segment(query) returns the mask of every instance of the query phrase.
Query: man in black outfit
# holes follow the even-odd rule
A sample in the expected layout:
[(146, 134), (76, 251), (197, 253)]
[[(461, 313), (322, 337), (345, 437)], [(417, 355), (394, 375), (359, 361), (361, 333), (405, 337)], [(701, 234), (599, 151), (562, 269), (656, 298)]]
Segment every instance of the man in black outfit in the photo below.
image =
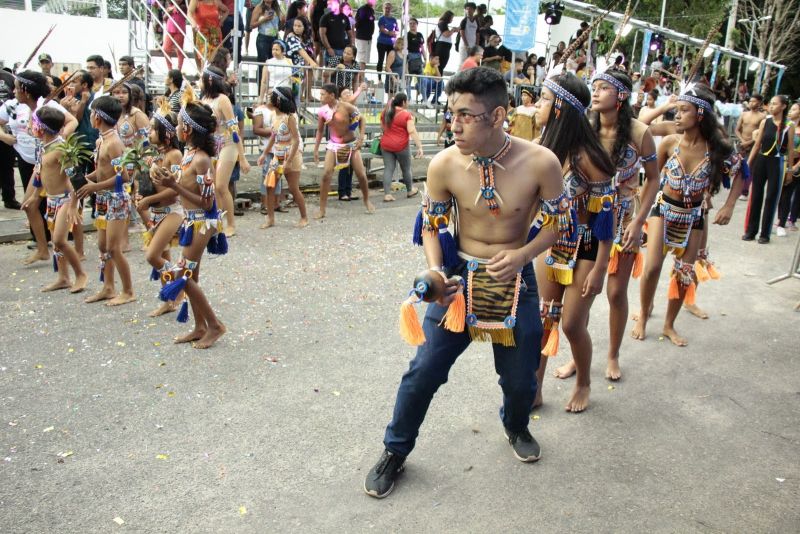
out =
[(357, 51), (357, 60), (362, 71), (370, 61), (370, 55), (372, 44), (372, 39), (375, 29), (375, 12), (374, 8), (375, 0), (366, 0), (368, 1), (357, 10), (355, 18), (355, 36)]
[[(337, 0), (330, 3), (331, 10), (323, 15), (320, 21), (320, 39), (324, 50), (323, 57), (323, 66), (335, 68), (340, 62), (343, 55), (343, 49), (354, 42), (354, 36), (348, 17), (342, 13), (340, 4)], [(323, 76), (327, 83), (330, 78), (330, 72), (326, 71)]]
[[(16, 158), (16, 153), (13, 147), (5, 143), (0, 142), (0, 190), (2, 193), (2, 200), (5, 208), (15, 210), (19, 210), (21, 206), (15, 197), (14, 170), (14, 162)], [(4, 69), (0, 73), (0, 105), (14, 98), (14, 76), (8, 70)]]

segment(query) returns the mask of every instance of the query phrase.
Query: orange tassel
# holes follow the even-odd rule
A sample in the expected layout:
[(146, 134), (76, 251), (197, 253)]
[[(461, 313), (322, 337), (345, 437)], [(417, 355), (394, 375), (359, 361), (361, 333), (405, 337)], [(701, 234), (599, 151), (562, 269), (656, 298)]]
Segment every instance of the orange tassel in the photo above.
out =
[(639, 251), (635, 255), (634, 264), (632, 272), (632, 276), (636, 279), (640, 278), (643, 273), (644, 261), (644, 257), (643, 253)]
[(676, 300), (680, 298), (679, 285), (676, 276), (671, 276), (668, 291), (668, 300)]
[(465, 324), (466, 310), (465, 297), (463, 291), (459, 291), (449, 306), (447, 311), (443, 319), (444, 328), (452, 332), (460, 333), (464, 331)]
[(697, 260), (694, 266), (696, 277), (699, 282), (706, 282), (710, 280), (710, 276), (703, 261)]
[(277, 173), (273, 170), (268, 173), (267, 180), (267, 184), (266, 184), (268, 188), (273, 188), (276, 186), (277, 180)]
[(401, 336), (405, 341), (411, 345), (416, 346), (422, 345), (425, 341), (425, 337), (424, 332), (418, 318), (414, 305), (417, 301), (416, 296), (412, 296), (401, 304), (400, 315), (400, 320), (399, 327)]
[(708, 262), (707, 267), (707, 271), (710, 278), (714, 280), (718, 280), (721, 278), (721, 274), (716, 268), (713, 263)]
[(619, 257), (620, 253), (613, 244), (612, 247), (610, 258), (607, 269), (607, 274), (615, 274), (618, 269)]
[(696, 300), (696, 284), (693, 282), (686, 288), (684, 300), (684, 303), (691, 306), (695, 304)]
[(550, 329), (548, 337), (547, 342), (544, 347), (541, 351), (541, 354), (548, 357), (553, 357), (557, 355), (559, 347), (559, 332), (558, 323), (554, 324), (552, 329)]

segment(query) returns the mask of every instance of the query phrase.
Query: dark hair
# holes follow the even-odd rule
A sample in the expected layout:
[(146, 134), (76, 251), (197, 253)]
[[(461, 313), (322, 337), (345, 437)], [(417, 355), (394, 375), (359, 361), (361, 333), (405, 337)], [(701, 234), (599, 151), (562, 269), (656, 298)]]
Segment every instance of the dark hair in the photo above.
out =
[(648, 92), (649, 97), (650, 96), (653, 97), (654, 101), (656, 101), (660, 95), (659, 91), (655, 89), (653, 89)]
[[(310, 37), (311, 30), (311, 26), (309, 22), (306, 17), (297, 15), (293, 18), (292, 26), (288, 28), (288, 31), (294, 35), (294, 30), (293, 26), (295, 21), (300, 21), (303, 25), (303, 31), (302, 35), (297, 36), (304, 41), (308, 41)], [(284, 37), (288, 38), (285, 31)]]
[(69, 72), (69, 67), (65, 65), (62, 68), (62, 72)]
[[(709, 147), (709, 153), (711, 184), (710, 194), (713, 195), (719, 192), (725, 159), (729, 157), (732, 151), (732, 147), (719, 127), (716, 117), (714, 113), (710, 113), (706, 110), (702, 120), (699, 120), (698, 128), (702, 137), (706, 140)], [(695, 97), (699, 98), (707, 102), (713, 110), (715, 99), (713, 92), (709, 88), (697, 85), (689, 93), (693, 92)], [(695, 104), (688, 103), (696, 108)]]
[(177, 69), (172, 69), (168, 71), (167, 76), (172, 79), (174, 85), (176, 85), (180, 89), (183, 83), (183, 76), (181, 71)]
[(335, 84), (327, 83), (322, 85), (321, 90), (322, 90), (330, 94), (334, 94), (338, 99), (339, 93), (338, 88)]
[(102, 56), (98, 55), (90, 55), (86, 60), (87, 63), (92, 62), (96, 64), (96, 65), (100, 67), (104, 67), (105, 63), (105, 62)]
[(118, 62), (120, 63), (124, 63), (133, 68), (135, 67), (135, 62), (132, 56), (123, 56), (119, 58)]
[(441, 33), (442, 32), (446, 31), (450, 28), (448, 26), (452, 21), (454, 17), (454, 12), (450, 10), (447, 10), (439, 17), (437, 25)]
[(763, 95), (755, 93), (757, 94), (751, 94), (750, 98), (754, 98), (758, 100), (758, 101), (762, 103), (764, 102), (764, 98)]
[[(22, 89), (36, 101), (39, 97), (43, 97), (51, 93), (47, 83), (47, 79), (42, 73), (31, 70), (25, 70), (17, 74), (17, 79)], [(19, 79), (22, 78), (33, 83), (25, 83)]]
[(122, 85), (127, 85), (129, 89), (129, 105), (134, 106), (144, 112), (146, 104), (144, 91), (136, 84), (126, 83)]
[(110, 71), (112, 70), (112, 66), (110, 62), (106, 60), (105, 59), (102, 66), (106, 69)]
[(110, 96), (104, 95), (93, 100), (92, 105), (92, 110), (99, 110), (111, 118), (115, 122), (111, 123), (97, 113), (97, 117), (102, 121), (110, 126), (115, 126), (122, 114), (123, 109), (121, 105), (117, 100)]
[(305, 0), (294, 0), (287, 9), (286, 18), (288, 20), (296, 18), (301, 7), (308, 5)]
[(291, 114), (296, 113), (297, 109), (294, 101), (294, 97), (290, 88), (282, 86), (278, 86), (273, 89), (270, 94), (270, 104), (276, 109), (282, 113), (287, 114)]
[[(632, 107), (628, 98), (625, 98), (620, 104), (618, 111), (617, 126), (614, 144), (611, 150), (610, 156), (615, 166), (619, 166), (620, 162), (624, 157), (625, 151), (631, 140), (631, 127), (634, 116)], [(628, 94), (632, 94), (632, 80), (624, 73), (617, 70), (608, 70), (604, 73), (609, 75), (626, 87)], [(599, 136), (600, 126), (599, 113), (595, 112), (593, 118), (595, 129)]]
[(477, 67), (459, 73), (450, 78), (445, 88), (445, 92), (449, 97), (455, 93), (466, 93), (471, 94), (487, 106), (487, 111), (492, 111), (498, 107), (507, 108), (507, 84), (498, 70), (484, 67)]
[[(180, 143), (174, 133), (169, 132), (159, 119), (154, 120), (155, 125), (154, 129), (158, 138), (158, 143), (165, 145), (173, 149), (180, 149)], [(177, 118), (177, 114), (173, 112), (170, 112), (165, 115), (158, 114), (174, 127), (177, 128), (178, 119)]]
[(35, 113), (40, 121), (45, 125), (58, 133), (64, 126), (66, 119), (65, 115), (61, 111), (54, 107), (50, 106), (42, 106), (37, 109)]
[[(203, 70), (202, 77), (202, 98), (215, 98), (221, 94), (227, 95), (229, 92), (228, 84), (224, 81), (225, 75), (223, 70), (214, 66), (208, 66)], [(212, 77), (208, 72), (215, 74), (217, 75)]]
[(122, 106), (125, 113), (130, 113), (133, 101), (132, 84), (126, 82), (119, 85), (114, 89), (124, 90), (127, 91), (128, 99), (128, 103)]
[(88, 71), (84, 70), (81, 70), (75, 79), (88, 86), (91, 91), (93, 84), (93, 79)]
[[(565, 100), (561, 105), (560, 113), (556, 119), (556, 106), (552, 105), (546, 126), (540, 144), (555, 153), (562, 165), (568, 160), (573, 161), (581, 152), (585, 152), (589, 160), (601, 171), (610, 176), (615, 175), (615, 168), (607, 152), (603, 147), (585, 115), (581, 113)], [(569, 73), (564, 73), (549, 79), (577, 98), (584, 107), (588, 107), (591, 100), (591, 95), (587, 86), (576, 75)]]
[(213, 114), (212, 110), (208, 105), (194, 101), (186, 104), (185, 108), (186, 112), (193, 121), (202, 127), (207, 131), (202, 133), (193, 127), (191, 133), (186, 143), (190, 143), (195, 147), (212, 157), (216, 156), (216, 141), (214, 135), (217, 128), (217, 121)]
[(407, 102), (408, 98), (406, 94), (398, 91), (394, 96), (387, 104), (384, 110), (383, 117), (383, 122), (386, 127), (390, 127), (396, 115), (395, 107), (402, 106)]
[[(270, 8), (274, 10), (277, 16), (278, 20), (282, 19), (281, 4), (280, 0), (271, 0), (271, 4)], [(260, 6), (263, 14), (265, 6), (265, 0), (261, 0), (255, 9), (256, 9)]]
[(472, 56), (478, 54), (480, 51), (482, 54), (483, 48), (480, 46), (475, 45), (475, 46), (470, 47), (467, 52), (468, 56)]
[(228, 49), (224, 47), (220, 47), (222, 48), (217, 49), (211, 61), (211, 65), (221, 70), (224, 77), (225, 71), (229, 63), (228, 56), (230, 53)]
[[(787, 122), (790, 100), (788, 96), (783, 94), (776, 94), (775, 97), (779, 99), (784, 106), (784, 110), (782, 111), (782, 115), (780, 127), (776, 133), (776, 143), (779, 142), (781, 146), (778, 147), (778, 152), (784, 153), (783, 146), (785, 139), (782, 139), (781, 137)], [(792, 142), (790, 139), (788, 142)]]
[(546, 61), (546, 60), (545, 56), (542, 56), (537, 59), (536, 65), (543, 67), (545, 67)]

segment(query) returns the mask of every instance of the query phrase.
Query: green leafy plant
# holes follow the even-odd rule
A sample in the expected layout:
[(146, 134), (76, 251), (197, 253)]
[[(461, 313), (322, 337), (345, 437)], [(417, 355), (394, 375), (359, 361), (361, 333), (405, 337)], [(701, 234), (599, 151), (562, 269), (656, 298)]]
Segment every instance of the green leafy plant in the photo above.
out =
[(55, 150), (60, 153), (61, 172), (67, 172), (67, 174), (74, 174), (74, 168), (79, 166), (86, 162), (92, 161), (93, 153), (82, 141), (83, 135), (73, 133), (66, 137), (63, 142), (55, 147)]
[(125, 151), (122, 158), (122, 165), (130, 169), (141, 172), (149, 168), (148, 159), (158, 156), (158, 151), (156, 147), (150, 144), (144, 139), (138, 139), (134, 145)]

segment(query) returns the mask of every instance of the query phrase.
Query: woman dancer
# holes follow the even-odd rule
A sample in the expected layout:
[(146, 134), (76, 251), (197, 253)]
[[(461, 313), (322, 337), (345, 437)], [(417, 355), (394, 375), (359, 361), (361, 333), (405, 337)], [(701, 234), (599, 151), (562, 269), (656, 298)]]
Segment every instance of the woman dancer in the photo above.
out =
[(217, 155), (217, 162), (214, 171), (217, 200), (219, 207), (225, 214), (227, 225), (225, 231), (228, 238), (236, 234), (233, 199), (228, 187), (233, 169), (238, 160), (241, 173), (248, 174), (250, 166), (245, 157), (243, 144), (238, 129), (238, 123), (230, 100), (228, 96), (229, 87), (225, 81), (225, 73), (217, 67), (209, 66), (204, 69), (202, 76), (202, 101), (212, 109), (215, 116), (217, 126), (216, 135), (219, 148)]
[[(174, 190), (161, 185), (154, 184), (154, 190), (152, 194), (139, 199), (137, 208), (143, 220), (147, 221), (147, 229), (143, 237), (146, 248), (146, 260), (154, 267), (150, 278), (157, 281), (164, 264), (171, 261), (170, 248), (173, 244), (177, 245), (176, 235), (184, 218), (183, 208), (178, 200), (178, 195)], [(150, 177), (155, 179), (165, 172), (174, 172), (179, 170), (182, 157), (179, 147), (177, 132), (178, 119), (176, 114), (169, 111), (167, 103), (167, 109), (162, 108), (153, 115), (149, 140), (159, 153), (150, 161)], [(174, 311), (177, 307), (175, 301), (166, 301), (158, 308), (149, 313), (152, 318)]]
[(308, 225), (306, 207), (304, 197), (299, 187), (300, 173), (302, 166), (302, 154), (300, 148), (300, 137), (297, 123), (296, 110), (291, 92), (288, 87), (275, 87), (269, 95), (269, 108), (273, 111), (272, 126), (273, 133), (258, 160), (258, 165), (263, 166), (268, 154), (272, 153), (272, 160), (265, 181), (267, 188), (267, 220), (260, 228), (265, 229), (274, 225), (275, 197), (275, 187), (282, 175), (286, 177), (292, 196), (300, 211), (300, 220), (296, 225), (299, 229)]
[[(176, 338), (175, 343), (193, 342), (193, 347), (203, 349), (211, 347), (226, 331), (225, 327), (218, 319), (199, 285), (200, 265), (203, 252), (212, 239), (217, 240), (220, 227), (216, 212), (211, 160), (215, 154), (216, 146), (214, 135), (217, 125), (212, 109), (206, 105), (192, 101), (193, 96), (190, 90), (185, 93), (185, 105), (179, 113), (176, 131), (179, 140), (187, 145), (177, 174), (157, 166), (153, 179), (156, 186), (172, 189), (176, 192), (184, 209), (184, 221), (181, 228), (182, 258), (175, 264), (166, 261), (160, 270), (161, 279), (165, 284), (160, 293), (160, 298), (165, 301), (175, 301), (183, 291), (190, 302), (195, 318), (195, 327), (189, 334)], [(185, 301), (178, 315), (179, 322), (188, 319), (188, 307)]]
[[(592, 107), (594, 128), (617, 169), (615, 184), (616, 190), (614, 208), (617, 223), (608, 271), (607, 297), (610, 305), (608, 362), (605, 377), (611, 380), (618, 380), (621, 376), (619, 365), (619, 352), (625, 331), (628, 314), (628, 286), (631, 275), (636, 278), (640, 277), (643, 266), (643, 254), (639, 251), (642, 235), (642, 229), (659, 188), (658, 168), (653, 137), (645, 124), (633, 118), (633, 112), (629, 100), (632, 90), (632, 82), (626, 74), (618, 70), (610, 70), (596, 76), (593, 82)], [(555, 376), (565, 378), (575, 373), (574, 361), (556, 369)], [(644, 165), (645, 177), (644, 188), (639, 192), (639, 168)], [(638, 212), (634, 215), (635, 200), (638, 195), (640, 206)]]
[[(589, 312), (594, 299), (602, 290), (610, 255), (614, 229), (613, 190), (614, 166), (584, 114), (592, 96), (585, 84), (573, 74), (565, 73), (544, 81), (541, 96), (537, 104), (537, 123), (543, 125), (544, 133), (540, 143), (555, 153), (562, 165), (565, 185), (572, 198), (573, 208), (577, 215), (578, 226), (569, 238), (561, 238), (547, 253), (538, 257), (535, 271), (541, 299), (540, 309), (544, 324), (542, 356), (556, 356), (558, 349), (558, 327), (560, 322), (570, 344), (577, 374), (576, 383), (565, 410), (576, 413), (587, 409), (590, 390), (590, 369), (592, 354), (592, 341), (588, 331)], [(540, 386), (544, 377), (547, 359), (542, 357), (537, 375)], [(534, 407), (542, 403), (539, 387)]]

